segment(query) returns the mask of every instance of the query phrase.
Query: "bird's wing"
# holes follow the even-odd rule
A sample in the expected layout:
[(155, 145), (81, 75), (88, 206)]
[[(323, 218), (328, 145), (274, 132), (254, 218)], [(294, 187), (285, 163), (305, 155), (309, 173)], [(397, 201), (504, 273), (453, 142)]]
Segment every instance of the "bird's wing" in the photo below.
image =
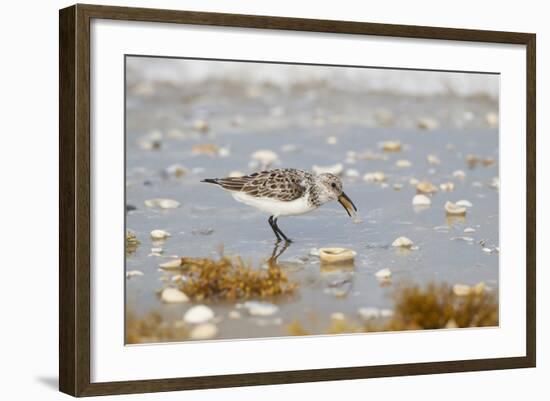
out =
[(232, 191), (239, 191), (251, 196), (262, 198), (271, 198), (286, 201), (291, 201), (299, 198), (303, 196), (307, 189), (305, 182), (305, 173), (299, 170), (290, 170), (276, 169), (274, 170), (264, 171), (241, 177), (233, 177), (218, 179), (217, 183), (225, 189)]

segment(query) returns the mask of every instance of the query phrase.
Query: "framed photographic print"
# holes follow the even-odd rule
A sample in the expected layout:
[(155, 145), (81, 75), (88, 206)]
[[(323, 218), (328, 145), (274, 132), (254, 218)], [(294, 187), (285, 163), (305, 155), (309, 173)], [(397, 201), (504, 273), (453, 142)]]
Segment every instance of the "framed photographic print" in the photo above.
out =
[(60, 391), (77, 396), (162, 391), (528, 367), (535, 367), (535, 34), (86, 5), (75, 5), (60, 11)]

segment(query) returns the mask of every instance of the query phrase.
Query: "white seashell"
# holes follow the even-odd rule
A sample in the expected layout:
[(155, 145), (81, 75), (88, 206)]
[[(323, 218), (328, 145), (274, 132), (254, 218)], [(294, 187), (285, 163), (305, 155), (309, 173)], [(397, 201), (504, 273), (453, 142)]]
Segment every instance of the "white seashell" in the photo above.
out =
[(395, 247), (411, 248), (413, 245), (414, 244), (413, 241), (406, 237), (402, 236), (400, 237), (399, 237), (393, 241), (392, 246)]
[(189, 334), (189, 338), (195, 340), (206, 340), (211, 339), (216, 337), (219, 331), (217, 326), (212, 323), (204, 323), (198, 325), (191, 330)]
[(171, 209), (180, 207), (181, 203), (177, 201), (172, 199), (157, 198), (155, 199), (151, 199), (144, 202), (147, 207), (158, 207), (162, 209)]
[(465, 284), (455, 284), (453, 287), (453, 293), (457, 296), (466, 296), (470, 294), (471, 287)]
[(428, 130), (433, 130), (438, 128), (439, 127), (439, 123), (435, 118), (427, 117), (423, 117), (418, 119), (417, 124), (418, 128)]
[(338, 143), (338, 138), (334, 136), (329, 136), (326, 141), (328, 145), (334, 145)]
[(491, 182), (490, 185), (491, 188), (496, 189), (498, 190), (500, 187), (500, 182), (498, 177), (494, 177)]
[(401, 190), (403, 188), (403, 184), (399, 183), (394, 183), (393, 186), (392, 186), (394, 190)]
[(187, 173), (187, 169), (183, 166), (179, 164), (174, 164), (172, 165), (171, 165), (165, 169), (165, 174), (170, 177), (180, 178), (186, 175)]
[(378, 308), (372, 307), (362, 307), (358, 309), (358, 313), (361, 318), (365, 320), (371, 320), (376, 319), (380, 317), (380, 311)]
[(409, 185), (416, 187), (419, 183), (419, 180), (415, 178), (410, 178), (409, 181)]
[(329, 264), (338, 263), (353, 263), (354, 259), (357, 254), (356, 252), (350, 249), (333, 247), (334, 248), (319, 248), (319, 254), (321, 262)]
[(412, 204), (415, 206), (427, 206), (431, 205), (431, 199), (427, 196), (422, 194), (418, 194), (414, 196), (412, 200)]
[(158, 254), (159, 254), (163, 253), (163, 249), (159, 247), (153, 247), (155, 248), (151, 248), (151, 253)]
[(221, 147), (223, 148), (219, 148), (218, 152), (218, 156), (223, 157), (228, 157), (232, 154), (231, 153), (230, 149), (226, 147)]
[(181, 260), (182, 259), (178, 258), (163, 263), (158, 265), (160, 268), (165, 270), (176, 269), (180, 267), (181, 267)]
[(387, 152), (398, 152), (402, 150), (402, 145), (400, 141), (396, 140), (389, 140), (391, 141), (386, 141), (381, 143), (380, 146), (381, 149)]
[(455, 170), (452, 175), (456, 178), (463, 179), (466, 177), (466, 173), (462, 170)]
[(239, 319), (241, 318), (241, 314), (240, 312), (236, 310), (233, 310), (229, 312), (228, 317), (231, 319)]
[(457, 207), (458, 206), (470, 208), (474, 206), (473, 205), (470, 201), (466, 200), (460, 200), (456, 202)]
[(379, 171), (372, 173), (368, 173), (363, 176), (363, 180), (367, 182), (378, 182), (380, 183), (385, 181), (386, 177), (384, 173)]
[(279, 158), (277, 154), (273, 151), (269, 150), (256, 150), (251, 156), (252, 159), (259, 162), (264, 166), (268, 166), (276, 162)]
[(445, 328), (450, 329), (458, 328), (458, 323), (457, 325), (456, 321), (452, 318), (448, 320), (445, 326)]
[(164, 230), (158, 229), (156, 229), (151, 231), (150, 235), (152, 239), (160, 240), (161, 239), (165, 239), (169, 237), (170, 237), (170, 233)]
[(209, 129), (209, 125), (207, 121), (200, 119), (199, 119), (195, 121), (194, 125), (194, 129), (200, 132), (204, 133), (208, 131)]
[(183, 320), (187, 323), (192, 324), (196, 324), (205, 323), (209, 321), (214, 318), (214, 313), (212, 309), (204, 305), (197, 305), (192, 307), (184, 313)]
[(444, 206), (447, 215), (464, 216), (466, 213), (466, 207), (457, 205), (449, 201), (447, 201)]
[(490, 127), (494, 128), (498, 127), (499, 121), (499, 117), (498, 113), (494, 112), (488, 112), (485, 117), (487, 123)]
[(336, 175), (341, 175), (344, 169), (344, 167), (342, 163), (338, 163), (330, 166), (320, 166), (314, 165), (312, 168), (313, 172), (318, 175), (326, 173), (328, 173)]
[(166, 288), (162, 291), (161, 296), (161, 300), (165, 303), (181, 303), (188, 302), (189, 300), (185, 293), (175, 288)]
[(452, 182), (448, 182), (440, 184), (440, 188), (442, 191), (446, 191), (449, 192), (454, 190), (454, 183)]
[(481, 249), (483, 250), (482, 251), (486, 253), (490, 253), (493, 251), (489, 248), (485, 247)]
[(437, 187), (431, 183), (427, 181), (422, 181), (417, 184), (416, 187), (418, 193), (430, 194), (434, 193), (438, 191)]
[(465, 233), (473, 233), (477, 231), (473, 228), (469, 227), (466, 228), (462, 231)]
[(435, 155), (431, 154), (430, 153), (427, 157), (427, 162), (431, 165), (440, 165), (441, 163), (440, 159)]
[(380, 280), (388, 280), (391, 278), (392, 274), (391, 270), (389, 268), (385, 268), (380, 270), (375, 273), (376, 278)]
[(401, 159), (396, 161), (395, 165), (400, 168), (408, 168), (412, 166), (412, 164), (409, 160)]
[(275, 305), (267, 302), (251, 301), (246, 301), (243, 305), (245, 309), (247, 309), (248, 313), (253, 316), (269, 316), (274, 314), (278, 312), (279, 308)]
[(130, 279), (130, 278), (138, 276), (143, 276), (144, 274), (144, 273), (138, 270), (131, 270), (126, 272), (126, 278)]
[(393, 316), (394, 315), (394, 311), (390, 309), (382, 309), (380, 312), (380, 316), (383, 318), (389, 318)]
[(347, 178), (354, 179), (359, 177), (359, 172), (355, 169), (347, 169), (345, 173), (345, 175)]
[(317, 257), (320, 257), (320, 250), (317, 248), (311, 248), (309, 254), (309, 255)]
[(332, 321), (333, 320), (341, 321), (345, 320), (345, 315), (343, 313), (339, 312), (335, 312), (330, 315)]
[(484, 282), (479, 282), (471, 288), (471, 292), (472, 292), (477, 295), (482, 295), (486, 288), (486, 286)]

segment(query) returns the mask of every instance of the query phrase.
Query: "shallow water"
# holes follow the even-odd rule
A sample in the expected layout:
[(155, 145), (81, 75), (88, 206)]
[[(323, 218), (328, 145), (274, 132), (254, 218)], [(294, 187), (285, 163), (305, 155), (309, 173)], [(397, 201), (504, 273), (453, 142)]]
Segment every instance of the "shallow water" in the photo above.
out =
[[(127, 308), (138, 318), (156, 310), (169, 321), (178, 320), (193, 303), (166, 305), (159, 300), (158, 291), (167, 286), (170, 275), (159, 271), (158, 266), (169, 255), (201, 257), (217, 256), (221, 245), (226, 255), (239, 255), (257, 267), (272, 255), (275, 243), (266, 215), (239, 203), (218, 187), (200, 182), (202, 178), (223, 177), (235, 170), (249, 173), (257, 169), (249, 166), (251, 154), (260, 148), (277, 152), (280, 161), (272, 167), (292, 167), (310, 170), (315, 165), (344, 164), (345, 170), (354, 169), (360, 173), (357, 179), (343, 178), (345, 191), (357, 207), (362, 223), (354, 223), (338, 203), (328, 204), (308, 215), (278, 219), (281, 229), (294, 241), (279, 258), (279, 262), (286, 265), (290, 278), (301, 285), (293, 298), (274, 301), (280, 306), (279, 312), (268, 318), (243, 317), (237, 320), (226, 318), (235, 305), (226, 303), (210, 305), (220, 318), (218, 338), (244, 338), (288, 335), (288, 324), (297, 319), (315, 333), (322, 333), (330, 323), (330, 315), (338, 311), (356, 320), (359, 307), (392, 308), (392, 292), (397, 284), (403, 282), (423, 284), (437, 282), (474, 284), (483, 281), (494, 291), (498, 291), (498, 252), (486, 253), (478, 242), (484, 240), (489, 248), (498, 247), (498, 191), (489, 185), (498, 174), (498, 131), (485, 123), (485, 113), (496, 111), (496, 104), (486, 99), (443, 97), (415, 98), (378, 94), (347, 96), (329, 91), (282, 92), (264, 87), (260, 96), (243, 96), (230, 88), (220, 90), (211, 85), (182, 88), (166, 85), (158, 88), (153, 96), (141, 96), (129, 90), (127, 100), (126, 204), (137, 208), (127, 213), (126, 228), (135, 232), (141, 244), (126, 260), (126, 270), (141, 270), (145, 275), (126, 280)], [(341, 246), (357, 251), (354, 268), (340, 271), (324, 271), (317, 258), (309, 255), (310, 248)], [(433, 205), (423, 210), (415, 209), (411, 202), (417, 190), (408, 183), (412, 177), (434, 183), (455, 182), (454, 192), (440, 191), (431, 197)], [(464, 218), (447, 218), (444, 209), (445, 201), (469, 200), (473, 204)], [(229, 156), (192, 155), (192, 145), (214, 144), (229, 150)], [(172, 198), (182, 203), (180, 208), (166, 210), (146, 207), (143, 201), (154, 198)], [(153, 129), (162, 132), (159, 149), (141, 149), (139, 144)], [(468, 154), (496, 159), (494, 166), (469, 168), (465, 160)], [(348, 151), (360, 153), (368, 149), (387, 160), (346, 160)], [(398, 139), (403, 145), (402, 152), (386, 153), (379, 149), (379, 142)], [(187, 172), (182, 178), (166, 177), (163, 169), (176, 163), (186, 166)], [(409, 237), (419, 249), (413, 250), (396, 249), (390, 245), (399, 236)], [(416, 122), (423, 116), (438, 118), (439, 128), (431, 130), (417, 129)], [(364, 182), (363, 174), (382, 170), (387, 176), (386, 184)], [(172, 234), (168, 240), (155, 243), (148, 236), (152, 229), (164, 229)], [(387, 267), (393, 272), (391, 283), (382, 286), (373, 273)], [(206, 134), (191, 128), (198, 118), (205, 119), (211, 127)], [(377, 111), (382, 107), (393, 115), (391, 122), (378, 122)], [(348, 290), (346, 296), (335, 296), (331, 289), (342, 280)], [(436, 154), (441, 161), (441, 165), (429, 165), (426, 160), (427, 154)], [(405, 158), (413, 164), (410, 168), (397, 168), (394, 162)], [(148, 256), (153, 246), (162, 246), (164, 256)], [(459, 169), (467, 173), (464, 180), (453, 177), (453, 172)], [(327, 136), (337, 136), (337, 144), (328, 145)], [(473, 237), (473, 243), (455, 238), (464, 236)], [(465, 227), (475, 228), (476, 232), (464, 234)], [(399, 191), (393, 188), (395, 183), (404, 185)]]

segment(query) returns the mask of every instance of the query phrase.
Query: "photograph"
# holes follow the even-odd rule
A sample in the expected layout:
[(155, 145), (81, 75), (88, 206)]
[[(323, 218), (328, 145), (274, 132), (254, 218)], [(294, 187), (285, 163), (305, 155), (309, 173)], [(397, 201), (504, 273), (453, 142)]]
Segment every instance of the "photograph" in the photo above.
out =
[(125, 238), (125, 345), (168, 342), (273, 339), (295, 336), (359, 335), (416, 330), (459, 330), (499, 326), (499, 114), (500, 74), (492, 72), (420, 70), (350, 65), (297, 64), (269, 61), (181, 58), (127, 54), (124, 59), (125, 205)]

